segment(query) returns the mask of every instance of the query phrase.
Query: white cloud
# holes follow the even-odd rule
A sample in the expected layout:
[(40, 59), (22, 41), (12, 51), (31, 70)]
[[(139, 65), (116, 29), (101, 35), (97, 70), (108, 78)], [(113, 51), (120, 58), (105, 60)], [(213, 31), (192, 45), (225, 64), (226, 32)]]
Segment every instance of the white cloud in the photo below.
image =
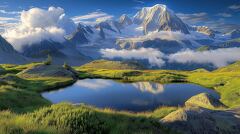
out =
[(233, 5), (229, 6), (230, 9), (235, 10), (240, 10), (240, 5), (238, 4)]
[(197, 13), (189, 14), (179, 13), (175, 14), (179, 17), (185, 22), (192, 25), (199, 23), (201, 23), (205, 21), (208, 21), (209, 19), (208, 14), (205, 12), (201, 12)]
[(135, 2), (141, 4), (145, 4), (145, 2), (140, 0), (132, 0)]
[(141, 48), (139, 49), (128, 50), (124, 49), (120, 50), (112, 49), (101, 49), (100, 52), (102, 55), (102, 57), (111, 59), (118, 58), (126, 59), (147, 60), (152, 66), (156, 66), (160, 67), (162, 66), (166, 63), (165, 60), (169, 63), (183, 63), (181, 64), (189, 63), (208, 64), (212, 64), (217, 67), (220, 67), (225, 66), (232, 62), (234, 62), (240, 60), (240, 48), (224, 48), (213, 50), (205, 51), (201, 52), (187, 49), (173, 54), (167, 55), (156, 49), (150, 48)]
[(16, 18), (8, 17), (0, 17), (0, 21), (16, 21), (17, 19)]
[(17, 18), (9, 17), (0, 17), (0, 33), (2, 34), (4, 31), (5, 30), (12, 27), (16, 26), (16, 24), (18, 21), (18, 19)]
[(101, 49), (100, 52), (101, 53), (103, 57), (112, 59), (117, 58), (129, 59), (133, 59), (148, 60), (149, 63), (154, 66), (158, 66), (161, 67), (165, 63), (163, 59), (162, 59), (164, 56), (164, 54), (156, 49), (150, 48), (141, 48), (139, 49), (128, 50), (124, 49), (120, 50), (112, 49)]
[(12, 11), (0, 10), (0, 13), (13, 15), (18, 14), (22, 13), (19, 11)]
[(240, 48), (223, 48), (221, 49), (212, 50), (208, 51), (198, 52), (191, 50), (187, 50), (172, 54), (168, 56), (169, 62), (186, 63), (197, 63), (204, 64), (211, 63), (217, 67), (220, 67), (228, 65), (228, 63), (240, 60)]
[(111, 18), (115, 17), (104, 12), (99, 11), (95, 11), (97, 12), (93, 12), (85, 15), (77, 16), (75, 16), (72, 18), (75, 23), (80, 23), (80, 22), (85, 24), (89, 24), (92, 25), (97, 23), (97, 22), (109, 19), (113, 19)]
[(38, 8), (33, 8), (27, 11), (22, 11), (21, 14), (21, 18), (20, 22), (16, 27), (8, 29), (3, 35), (14, 47), (16, 50), (21, 51), (23, 45), (29, 45), (41, 42), (43, 40), (50, 40), (58, 42), (60, 42), (64, 41), (64, 36), (69, 33), (70, 33), (74, 30), (75, 30), (76, 26), (73, 21), (66, 16), (63, 9), (59, 7), (55, 8), (56, 7), (50, 7), (46, 10)]
[(89, 80), (77, 81), (76, 84), (78, 86), (86, 88), (95, 90), (100, 89), (101, 89), (111, 86), (111, 82), (109, 81), (98, 79), (94, 80)]
[(235, 29), (239, 29), (240, 28), (240, 24), (234, 23), (236, 24), (227, 22), (226, 23), (225, 19), (219, 18), (221, 19), (209, 21), (205, 22), (205, 24), (215, 30), (223, 32), (229, 32)]
[(217, 16), (224, 17), (232, 17), (232, 14), (226, 13), (218, 13)]

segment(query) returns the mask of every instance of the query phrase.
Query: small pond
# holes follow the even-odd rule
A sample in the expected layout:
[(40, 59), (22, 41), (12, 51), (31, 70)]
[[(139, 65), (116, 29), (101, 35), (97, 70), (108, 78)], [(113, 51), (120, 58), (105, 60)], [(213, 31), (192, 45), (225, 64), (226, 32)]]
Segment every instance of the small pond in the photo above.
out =
[(185, 83), (163, 84), (148, 82), (123, 83), (122, 83), (111, 80), (99, 79), (85, 79), (83, 80), (79, 80), (71, 86), (54, 91), (51, 91), (42, 93), (43, 97), (49, 100), (53, 103), (66, 102), (70, 102), (74, 104), (78, 104), (83, 103), (88, 105), (92, 105), (101, 108), (110, 108), (118, 110), (124, 110), (136, 112), (145, 111), (149, 111), (154, 109), (160, 106), (182, 106), (186, 100), (195, 95), (201, 93), (205, 92), (210, 94), (219, 99), (219, 95), (214, 91), (203, 87), (198, 85)]

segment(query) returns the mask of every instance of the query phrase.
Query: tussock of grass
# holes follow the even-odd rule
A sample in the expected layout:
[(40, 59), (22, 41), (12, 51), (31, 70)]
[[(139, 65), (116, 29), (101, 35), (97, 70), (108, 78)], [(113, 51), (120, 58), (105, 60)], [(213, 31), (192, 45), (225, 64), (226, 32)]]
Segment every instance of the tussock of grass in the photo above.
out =
[(8, 120), (8, 122), (0, 126), (0, 133), (5, 133), (14, 132), (18, 134), (25, 133), (31, 131), (37, 133), (51, 133), (66, 134), (89, 133), (107, 133), (111, 134), (132, 133), (141, 133), (145, 134), (154, 133), (170, 133), (170, 130), (162, 126), (159, 122), (158, 118), (149, 118), (144, 114), (136, 114), (107, 110), (103, 110), (83, 105), (78, 106), (74, 106), (70, 104), (65, 103), (58, 104), (43, 108), (33, 112), (21, 115), (17, 115), (8, 111), (0, 112), (0, 123)]

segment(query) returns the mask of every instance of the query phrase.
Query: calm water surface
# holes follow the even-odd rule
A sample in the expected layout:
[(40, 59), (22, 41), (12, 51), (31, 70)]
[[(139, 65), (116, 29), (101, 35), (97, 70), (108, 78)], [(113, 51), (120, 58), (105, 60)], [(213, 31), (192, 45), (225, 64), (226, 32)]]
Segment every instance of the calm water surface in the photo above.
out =
[(65, 101), (70, 102), (76, 104), (83, 103), (101, 108), (110, 108), (118, 110), (124, 110), (137, 112), (138, 111), (147, 111), (152, 110), (160, 106), (174, 106), (183, 105), (186, 100), (195, 95), (204, 92), (208, 93), (218, 98), (219, 98), (218, 94), (212, 90), (193, 84), (180, 83), (174, 84), (163, 84), (148, 82), (124, 83), (120, 83), (112, 80), (96, 79), (86, 79), (82, 80), (78, 80), (74, 85), (55, 91), (46, 92), (42, 93), (43, 97), (49, 100), (53, 103), (57, 103)]

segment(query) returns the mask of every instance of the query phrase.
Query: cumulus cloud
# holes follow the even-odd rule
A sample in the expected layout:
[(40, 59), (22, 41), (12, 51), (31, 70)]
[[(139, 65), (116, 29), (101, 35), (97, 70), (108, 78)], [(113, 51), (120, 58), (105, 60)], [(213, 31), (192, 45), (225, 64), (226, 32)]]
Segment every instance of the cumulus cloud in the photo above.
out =
[(102, 21), (108, 20), (113, 18), (115, 16), (113, 16), (101, 11), (94, 11), (96, 12), (89, 13), (85, 15), (75, 16), (72, 18), (75, 23), (80, 23), (80, 22), (85, 24), (92, 25), (96, 24), (97, 22)]
[(164, 59), (163, 61), (164, 55), (164, 54), (156, 49), (150, 48), (139, 48), (141, 49), (136, 49), (128, 50), (124, 49), (120, 50), (112, 49), (101, 49), (100, 52), (101, 53), (103, 57), (112, 59), (116, 58), (131, 59), (148, 60), (148, 61), (151, 65), (160, 67), (165, 64)]
[(217, 67), (220, 67), (228, 65), (230, 62), (234, 62), (235, 61), (240, 60), (240, 48), (223, 48), (221, 49), (211, 50), (207, 51), (199, 52), (191, 50), (187, 50), (172, 54), (168, 56), (169, 62), (186, 63), (197, 63), (204, 64), (211, 63)]
[(6, 30), (6, 31), (3, 35), (14, 47), (16, 50), (21, 51), (23, 45), (29, 45), (41, 42), (43, 40), (50, 40), (58, 42), (63, 42), (64, 40), (64, 36), (74, 31), (76, 27), (76, 26), (74, 22), (66, 16), (63, 9), (59, 7), (50, 7), (46, 10), (38, 8), (33, 8), (27, 11), (22, 11), (21, 14), (20, 18), (20, 22), (16, 27)]

